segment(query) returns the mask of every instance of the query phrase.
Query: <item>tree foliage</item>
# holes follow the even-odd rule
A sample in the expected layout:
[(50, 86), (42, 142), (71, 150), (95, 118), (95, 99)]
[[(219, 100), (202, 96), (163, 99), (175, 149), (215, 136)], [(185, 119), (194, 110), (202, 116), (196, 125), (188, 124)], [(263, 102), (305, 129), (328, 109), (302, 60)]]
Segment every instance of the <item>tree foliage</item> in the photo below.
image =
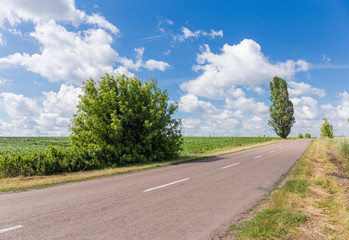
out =
[(275, 76), (270, 83), (270, 95), (269, 99), (270, 99), (272, 103), (269, 109), (271, 119), (267, 122), (274, 130), (276, 134), (282, 138), (287, 138), (291, 130), (291, 128), (295, 122), (293, 104), (289, 99), (287, 84), (285, 80), (276, 76)]
[(311, 134), (307, 133), (305, 134), (305, 138), (311, 138)]
[(320, 129), (321, 133), (322, 138), (323, 137), (327, 137), (332, 138), (335, 136), (333, 134), (334, 132), (332, 124), (329, 123), (327, 119), (328, 118), (323, 118), (323, 122)]
[(108, 164), (140, 163), (154, 161), (172, 158), (177, 155), (180, 149), (182, 141), (180, 128), (181, 122), (172, 118), (173, 113), (177, 110), (177, 106), (173, 104), (169, 104), (169, 99), (166, 90), (162, 91), (157, 87), (157, 82), (153, 79), (149, 82), (143, 82), (137, 78), (129, 78), (125, 76), (111, 76), (106, 74), (97, 82), (91, 78), (84, 83), (83, 90), (84, 94), (80, 96), (80, 101), (77, 107), (77, 111), (72, 121), (70, 138), (74, 147), (93, 149), (97, 159)]
[(299, 133), (298, 136), (298, 138), (303, 138), (303, 137), (302, 133)]

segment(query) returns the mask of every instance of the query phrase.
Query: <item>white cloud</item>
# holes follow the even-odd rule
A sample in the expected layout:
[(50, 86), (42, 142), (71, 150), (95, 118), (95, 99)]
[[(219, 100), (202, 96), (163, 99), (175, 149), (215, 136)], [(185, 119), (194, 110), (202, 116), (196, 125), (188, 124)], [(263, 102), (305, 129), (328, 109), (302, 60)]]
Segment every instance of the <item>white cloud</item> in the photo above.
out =
[(135, 74), (128, 71), (128, 69), (122, 66), (119, 66), (118, 68), (114, 70), (114, 73), (117, 75), (126, 75), (128, 77), (135, 77)]
[(181, 28), (182, 34), (173, 36), (174, 40), (176, 41), (183, 42), (187, 39), (195, 39), (201, 36), (208, 36), (213, 39), (214, 38), (219, 37), (223, 37), (223, 32), (222, 30), (216, 31), (212, 29), (210, 33), (207, 32), (202, 30), (191, 31), (191, 30), (185, 27), (183, 27)]
[(161, 18), (158, 23), (158, 28), (160, 31), (160, 32), (164, 33), (166, 32), (164, 28), (162, 26), (163, 24), (172, 25), (174, 24), (172, 20), (168, 19)]
[(77, 104), (78, 104), (79, 100), (78, 96), (82, 94), (83, 93), (81, 89), (82, 88), (77, 88), (75, 87), (62, 84), (59, 91), (57, 92), (49, 91), (51, 92), (43, 92), (45, 99), (42, 104), (43, 104), (43, 108), (45, 112), (51, 113), (56, 112), (61, 113), (59, 114), (64, 113), (71, 116), (75, 113)]
[(0, 103), (5, 111), (11, 119), (10, 122), (0, 121), (0, 135), (17, 136), (36, 136), (40, 135), (51, 136), (57, 136), (68, 135), (68, 125), (72, 116), (75, 112), (79, 99), (78, 97), (82, 92), (81, 88), (77, 88), (63, 84), (58, 92), (43, 92), (44, 97), (40, 104), (36, 100), (26, 97), (21, 94), (5, 93), (0, 94)]
[(21, 94), (19, 95), (11, 93), (8, 93), (4, 92), (6, 93), (1, 93), (0, 95), (3, 99), (2, 104), (2, 106), (7, 113), (12, 119), (16, 119), (17, 120), (22, 119), (26, 120), (31, 117), (40, 114), (40, 109), (35, 100), (25, 97)]
[(221, 54), (215, 54), (211, 52), (209, 47), (205, 44), (205, 50), (197, 56), (198, 65), (192, 67), (196, 71), (202, 71), (202, 74), (194, 80), (182, 84), (181, 89), (195, 95), (215, 99), (225, 97), (225, 90), (235, 85), (257, 85), (268, 82), (276, 75), (288, 80), (292, 78), (296, 72), (303, 71), (307, 71), (309, 64), (303, 60), (294, 61), (289, 59), (285, 62), (272, 63), (265, 57), (261, 51), (261, 47), (251, 39), (246, 39), (236, 45), (232, 45), (224, 44)]
[(230, 87), (227, 91), (228, 95), (235, 98), (238, 98), (246, 95), (244, 91), (240, 88), (235, 88), (235, 86)]
[(145, 68), (151, 71), (155, 69), (162, 71), (164, 71), (169, 68), (170, 68), (170, 65), (168, 63), (161, 61), (159, 61), (152, 59), (148, 60), (144, 63), (144, 68)]
[(259, 95), (263, 95), (265, 92), (265, 90), (261, 87), (254, 87), (253, 90)]
[(10, 82), (12, 82), (12, 80), (10, 80), (0, 77), (0, 85)]
[(169, 48), (168, 50), (163, 53), (163, 54), (167, 56), (171, 54), (171, 50)]
[(4, 40), (3, 35), (0, 31), (0, 46), (5, 46), (7, 43), (5, 39)]
[(11, 28), (7, 30), (11, 33), (11, 34), (19, 36), (23, 36), (23, 33), (19, 30), (15, 28)]
[[(6, 57), (0, 58), (0, 65), (7, 67), (20, 66), (26, 68), (26, 70), (39, 74), (52, 82), (62, 81), (79, 84), (90, 77), (94, 78), (98, 78), (105, 73), (123, 73), (129, 76), (133, 75), (128, 69), (133, 69), (138, 71), (142, 68), (164, 71), (171, 67), (168, 63), (151, 59), (143, 61), (142, 56), (145, 48), (136, 48), (137, 54), (136, 62), (125, 57), (121, 57), (111, 46), (114, 37), (118, 35), (119, 31), (116, 26), (107, 21), (104, 17), (97, 14), (88, 15), (83, 11), (76, 9), (74, 0), (41, 1), (37, 0), (32, 1), (14, 0), (5, 0), (0, 2), (0, 24), (4, 29), (8, 25), (12, 26), (7, 30), (15, 34), (21, 34), (15, 27), (20, 23), (24, 21), (30, 21), (34, 23), (35, 31), (28, 35), (40, 44), (40, 52), (32, 54), (18, 52)], [(82, 24), (88, 25), (83, 31), (69, 31), (67, 27), (60, 24), (71, 24), (76, 27)], [(118, 61), (124, 66), (120, 66), (115, 69), (113, 67)]]
[[(349, 134), (348, 122), (349, 114), (349, 93), (346, 91), (338, 94), (339, 100), (335, 105), (330, 104), (322, 105), (321, 108), (323, 112), (323, 116), (327, 118), (329, 121), (334, 127), (335, 134), (336, 136), (343, 135), (348, 136)], [(321, 122), (320, 124), (319, 122), (319, 128), (320, 126)]]
[[(196, 38), (200, 35), (202, 34), (203, 35), (206, 33), (203, 31), (198, 30), (194, 32), (193, 32), (187, 28), (186, 27), (182, 27), (183, 37), (185, 39), (192, 38)], [(206, 34), (207, 36), (207, 33)]]
[(100, 27), (106, 29), (110, 31), (114, 34), (118, 34), (119, 32), (118, 28), (116, 27), (105, 19), (104, 17), (97, 14), (94, 14), (90, 16), (86, 16), (86, 22), (90, 24), (96, 24)]
[(211, 28), (211, 33), (210, 31), (209, 35), (211, 38), (220, 37), (222, 38), (223, 36), (223, 31), (222, 30), (216, 31), (212, 29)]
[(337, 108), (338, 116), (345, 119), (349, 118), (349, 93), (345, 91), (339, 94), (340, 98), (340, 103)]
[(32, 21), (36, 24), (46, 22), (53, 20), (61, 22), (68, 22), (72, 24), (76, 27), (83, 23), (95, 24), (115, 34), (116, 34), (120, 31), (116, 27), (104, 19), (103, 17), (96, 14), (88, 15), (86, 13), (75, 8), (75, 0), (33, 0), (29, 1), (25, 0), (2, 0), (0, 3), (0, 26), (4, 27), (6, 21), (13, 27), (24, 21)]
[(29, 34), (33, 37), (43, 46), (40, 54), (36, 54), (30, 55), (26, 53), (16, 53), (0, 59), (0, 64), (5, 64), (23, 66), (28, 70), (39, 74), (53, 82), (63, 80), (67, 80), (78, 84), (90, 77), (98, 77), (102, 75), (106, 72), (111, 73), (113, 69), (111, 65), (118, 57), (117, 52), (112, 49), (110, 45), (112, 41), (112, 37), (102, 29), (89, 29), (81, 33), (68, 32), (64, 27), (57, 24), (53, 21), (49, 21), (48, 23), (36, 25), (35, 32)]
[(339, 101), (335, 104), (327, 104), (321, 105), (321, 108), (318, 107), (318, 102), (314, 99), (310, 97), (292, 98), (294, 105), (296, 122), (292, 130), (296, 136), (299, 132), (304, 133), (308, 132), (315, 136), (320, 136), (320, 127), (322, 123), (322, 118), (327, 118), (334, 128), (335, 135), (344, 135), (348, 136), (349, 132), (348, 123), (347, 119), (349, 116), (349, 94), (345, 91), (338, 95)]
[(316, 95), (320, 97), (324, 97), (326, 94), (325, 90), (323, 89), (316, 88), (310, 87), (312, 86), (308, 84), (303, 82), (298, 83), (293, 81), (291, 81), (288, 83), (290, 87), (288, 89), (290, 97), (294, 97), (308, 95)]
[(143, 57), (144, 52), (144, 48), (137, 48), (135, 49), (136, 53), (136, 61), (134, 61), (125, 57), (119, 57), (118, 60), (125, 68), (130, 69), (137, 71), (138, 71), (142, 68), (145, 68), (151, 71), (155, 69), (162, 71), (164, 71), (169, 68), (171, 67), (168, 63), (161, 61), (153, 60), (155, 59), (150, 59), (144, 62)]
[(185, 118), (183, 119), (182, 120), (182, 134), (186, 136), (193, 136), (198, 135), (201, 126), (200, 125), (201, 121), (200, 119), (190, 118)]
[(313, 120), (319, 118), (320, 114), (317, 100), (311, 97), (306, 97), (304, 96), (300, 98), (292, 98), (290, 99), (292, 102), (294, 106), (294, 115), (296, 119), (296, 122), (300, 120), (305, 119)]
[(241, 96), (235, 100), (230, 99), (226, 99), (225, 102), (226, 103), (225, 106), (226, 109), (232, 109), (239, 110), (245, 112), (252, 112), (255, 114), (266, 114), (268, 111), (268, 107), (262, 102), (256, 102), (254, 99), (250, 98), (246, 98), (245, 96)]
[(214, 106), (209, 102), (202, 101), (197, 98), (196, 96), (189, 94), (188, 95), (182, 96), (179, 101), (179, 110), (183, 112), (202, 113), (212, 113), (217, 111), (216, 107)]
[(259, 102), (254, 99), (245, 97), (244, 92), (240, 89), (232, 89), (238, 98), (232, 99), (229, 98), (225, 100), (225, 104), (222, 108), (218, 108), (208, 101), (199, 100), (197, 96), (190, 94), (181, 97), (179, 104), (179, 110), (183, 112), (196, 113), (202, 114), (200, 121), (194, 120), (190, 117), (188, 120), (183, 121), (183, 135), (220, 136), (244, 136), (248, 135), (252, 136), (259, 135), (266, 135), (271, 134), (270, 130), (268, 127), (267, 122), (268, 108), (263, 102)]

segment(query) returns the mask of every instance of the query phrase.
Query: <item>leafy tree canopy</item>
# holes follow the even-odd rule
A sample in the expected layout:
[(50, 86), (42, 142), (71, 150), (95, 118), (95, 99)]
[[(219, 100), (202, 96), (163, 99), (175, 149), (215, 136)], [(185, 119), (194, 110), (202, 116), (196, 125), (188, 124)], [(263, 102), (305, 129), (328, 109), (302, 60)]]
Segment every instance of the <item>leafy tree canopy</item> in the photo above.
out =
[(80, 96), (80, 101), (77, 107), (77, 112), (72, 120), (70, 137), (73, 146), (91, 149), (95, 152), (97, 159), (108, 164), (119, 164), (158, 161), (175, 157), (178, 153), (180, 149), (182, 141), (180, 128), (181, 122), (172, 118), (173, 113), (177, 110), (177, 105), (169, 104), (169, 99), (166, 90), (162, 91), (157, 87), (157, 82), (153, 79), (149, 82), (143, 82), (137, 78), (129, 78), (125, 76), (111, 76), (106, 74), (97, 82), (91, 78), (84, 83), (83, 90), (83, 95)]
[(307, 133), (305, 134), (305, 138), (311, 138), (311, 134)]
[(269, 99), (270, 99), (272, 103), (269, 109), (271, 119), (267, 122), (274, 130), (276, 134), (282, 138), (287, 138), (291, 130), (291, 128), (295, 122), (295, 118), (293, 117), (294, 113), (293, 103), (289, 99), (287, 84), (285, 80), (276, 76), (275, 76), (270, 83), (270, 95)]
[(327, 119), (328, 118), (323, 118), (323, 122), (320, 129), (321, 133), (322, 138), (323, 137), (327, 137), (332, 138), (334, 137), (334, 132), (332, 124), (329, 123)]

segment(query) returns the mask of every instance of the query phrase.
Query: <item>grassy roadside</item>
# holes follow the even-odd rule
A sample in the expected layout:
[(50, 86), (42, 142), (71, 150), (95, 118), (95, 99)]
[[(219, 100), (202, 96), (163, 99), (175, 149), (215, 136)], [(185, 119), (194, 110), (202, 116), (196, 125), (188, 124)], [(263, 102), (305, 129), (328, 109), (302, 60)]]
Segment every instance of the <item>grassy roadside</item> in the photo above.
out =
[(191, 154), (187, 154), (180, 157), (180, 159), (164, 162), (140, 165), (131, 166), (114, 168), (109, 168), (101, 170), (97, 170), (82, 172), (70, 173), (57, 175), (25, 177), (5, 178), (0, 179), (0, 192), (15, 191), (20, 191), (37, 188), (41, 188), (64, 183), (75, 182), (98, 178), (102, 177), (106, 177), (114, 175), (135, 172), (178, 164), (184, 162), (192, 161), (207, 157), (218, 156), (250, 149), (271, 144), (282, 141), (284, 141), (280, 139), (266, 142), (238, 147), (230, 148), (222, 148), (217, 150), (209, 151), (203, 153)]
[(343, 168), (338, 165), (345, 161), (340, 156), (334, 155), (330, 147), (322, 139), (315, 139), (290, 174), (289, 179), (285, 184), (274, 193), (268, 203), (267, 208), (262, 211), (257, 213), (252, 220), (246, 221), (232, 226), (222, 238), (227, 239), (344, 239), (349, 239), (349, 185), (347, 172), (343, 172)]

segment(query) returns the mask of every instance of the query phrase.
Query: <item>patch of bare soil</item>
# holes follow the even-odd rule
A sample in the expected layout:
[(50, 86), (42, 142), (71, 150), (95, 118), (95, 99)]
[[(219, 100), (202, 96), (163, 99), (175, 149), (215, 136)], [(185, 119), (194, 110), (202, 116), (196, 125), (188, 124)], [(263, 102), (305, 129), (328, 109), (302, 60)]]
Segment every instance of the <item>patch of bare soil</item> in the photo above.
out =
[(330, 176), (337, 179), (347, 181), (349, 180), (349, 175), (347, 174), (346, 173), (344, 165), (344, 159), (332, 149), (330, 148), (326, 153), (329, 158), (330, 162), (335, 165), (338, 169), (337, 171), (329, 173), (328, 176)]

